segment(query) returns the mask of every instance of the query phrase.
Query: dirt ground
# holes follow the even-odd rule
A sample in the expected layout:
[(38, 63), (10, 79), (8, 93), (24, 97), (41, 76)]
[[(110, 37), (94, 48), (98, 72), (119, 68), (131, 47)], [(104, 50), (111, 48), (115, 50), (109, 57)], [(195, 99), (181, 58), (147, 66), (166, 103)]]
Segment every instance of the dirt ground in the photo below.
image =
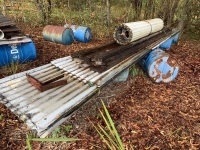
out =
[[(123, 143), (126, 149), (148, 149), (152, 150), (163, 149), (185, 149), (192, 149), (190, 150), (200, 149), (200, 41), (181, 39), (178, 45), (175, 45), (167, 52), (176, 60), (180, 70), (177, 78), (172, 82), (168, 84), (155, 84), (145, 74), (134, 77), (130, 76), (126, 82), (120, 83), (111, 83), (100, 91), (87, 103), (76, 112), (71, 118), (61, 125), (60, 129), (70, 125), (73, 128), (69, 131), (59, 131), (56, 135), (59, 137), (77, 137), (85, 140), (70, 143), (62, 142), (50, 142), (46, 143), (36, 142), (32, 142), (33, 150), (47, 150), (90, 149), (107, 149), (92, 125), (88, 120), (88, 118), (94, 123), (99, 123), (103, 125), (103, 121), (99, 116), (99, 108), (103, 109), (100, 103), (100, 99), (104, 100), (111, 115), (114, 121)], [(19, 66), (17, 72), (33, 68), (47, 63), (54, 59), (66, 56), (78, 50), (99, 45), (104, 43), (109, 40), (93, 40), (90, 44), (75, 43), (69, 46), (65, 46), (44, 41), (41, 35), (42, 27), (32, 28), (23, 25), (24, 32), (29, 35), (36, 44), (38, 56), (37, 60), (33, 62)], [(25, 124), (21, 121), (3, 105), (0, 103), (0, 114), (4, 114), (0, 122), (0, 149), (5, 150), (18, 150), (27, 149), (25, 138), (26, 134), (31, 132)], [(12, 73), (6, 67), (0, 70), (1, 77), (4, 77)]]

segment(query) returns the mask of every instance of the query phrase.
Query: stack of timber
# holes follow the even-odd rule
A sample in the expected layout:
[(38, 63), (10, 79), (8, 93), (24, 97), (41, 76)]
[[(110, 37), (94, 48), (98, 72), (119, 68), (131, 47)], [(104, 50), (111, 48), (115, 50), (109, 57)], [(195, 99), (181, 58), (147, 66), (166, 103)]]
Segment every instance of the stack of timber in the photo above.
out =
[(19, 64), (31, 61), (36, 59), (36, 49), (34, 44), (31, 39), (24, 35), (21, 30), (17, 27), (15, 22), (14, 21), (7, 18), (7, 17), (0, 13), (0, 67), (4, 66), (8, 66), (12, 64), (13, 63), (19, 63)]
[(72, 54), (72, 57), (76, 59), (78, 58), (82, 60), (86, 63), (90, 65), (94, 70), (95, 71), (102, 72), (114, 66), (130, 56), (138, 53), (143, 49), (155, 42), (172, 34), (172, 31), (169, 29), (164, 29), (160, 31), (150, 35), (126, 45), (120, 45), (115, 42), (112, 42), (108, 44), (98, 47), (91, 49), (84, 49), (86, 50), (76, 52)]
[(0, 13), (0, 41), (1, 39), (0, 44), (2, 41), (9, 40), (14, 40), (24, 38), (24, 34), (21, 31), (16, 25), (16, 23), (12, 20), (8, 19), (7, 17)]

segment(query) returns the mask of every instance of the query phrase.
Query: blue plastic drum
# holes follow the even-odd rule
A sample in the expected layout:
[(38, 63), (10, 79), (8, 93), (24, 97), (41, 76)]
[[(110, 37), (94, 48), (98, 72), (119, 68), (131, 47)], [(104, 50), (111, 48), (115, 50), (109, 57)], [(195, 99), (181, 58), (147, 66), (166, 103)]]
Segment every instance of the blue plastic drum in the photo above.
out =
[(35, 46), (33, 42), (30, 42), (26, 43), (15, 44), (7, 45), (0, 45), (0, 67), (3, 66), (9, 65), (13, 63), (19, 63), (21, 64), (27, 62), (32, 61), (36, 59), (36, 50)]
[(160, 45), (159, 48), (166, 49), (166, 50), (170, 48), (173, 42), (173, 37), (170, 38)]
[(80, 26), (66, 24), (63, 26), (67, 28), (67, 27), (72, 29), (73, 31), (75, 40), (79, 41), (80, 42), (86, 43), (91, 41), (92, 33), (91, 34), (91, 29), (88, 27)]
[(159, 83), (163, 82), (164, 83), (168, 83), (172, 81), (177, 77), (179, 68), (176, 65), (176, 64), (175, 60), (171, 59), (167, 53), (160, 49), (157, 49), (152, 51), (140, 61), (140, 64), (148, 74), (149, 76), (154, 82)]
[(180, 36), (180, 32), (179, 32), (172, 37), (173, 41), (171, 41), (175, 44), (178, 43), (178, 40)]

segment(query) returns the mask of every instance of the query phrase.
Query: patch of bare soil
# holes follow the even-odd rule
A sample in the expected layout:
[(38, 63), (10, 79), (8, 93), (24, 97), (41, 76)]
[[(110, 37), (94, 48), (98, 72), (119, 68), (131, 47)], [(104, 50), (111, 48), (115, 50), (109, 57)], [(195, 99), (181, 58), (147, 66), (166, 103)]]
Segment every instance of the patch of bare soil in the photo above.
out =
[[(193, 41), (181, 40), (179, 45), (175, 45), (168, 51), (176, 60), (180, 68), (178, 77), (171, 83), (167, 84), (154, 84), (146, 75), (138, 76), (134, 78), (130, 77), (126, 82), (120, 83), (111, 83), (100, 91), (89, 101), (82, 107), (68, 120), (63, 124), (62, 124), (60, 128), (70, 125), (72, 125), (72, 129), (68, 132), (57, 133), (59, 137), (77, 137), (85, 140), (70, 143), (60, 142), (52, 142), (46, 143), (36, 142), (32, 142), (33, 149), (43, 150), (52, 149), (50, 150), (87, 149), (106, 149), (105, 145), (89, 121), (88, 118), (94, 123), (99, 123), (104, 125), (102, 120), (99, 115), (99, 108), (102, 109), (100, 101), (102, 99), (104, 100), (113, 119), (126, 149), (184, 149), (200, 149), (200, 58), (200, 43)], [(25, 137), (25, 133), (30, 131), (22, 121), (21, 121), (1, 104), (0, 107), (0, 114), (3, 114), (3, 118), (0, 122), (0, 149), (21, 149), (26, 149)], [(37, 37), (41, 34), (41, 30), (35, 33), (36, 30), (28, 29), (28, 33), (32, 36), (38, 50), (38, 60), (25, 65), (24, 68), (29, 69), (49, 62), (53, 59), (64, 56), (82, 48), (95, 46), (106, 41), (94, 41), (89, 44), (76, 43), (69, 46), (64, 46), (44, 41), (41, 37)]]

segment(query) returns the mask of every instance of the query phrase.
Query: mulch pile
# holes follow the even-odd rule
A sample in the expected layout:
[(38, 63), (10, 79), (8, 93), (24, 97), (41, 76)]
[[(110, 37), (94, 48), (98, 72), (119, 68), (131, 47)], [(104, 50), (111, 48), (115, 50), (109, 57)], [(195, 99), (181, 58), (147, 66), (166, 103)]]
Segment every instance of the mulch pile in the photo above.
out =
[[(180, 68), (178, 77), (171, 83), (167, 84), (155, 84), (145, 75), (138, 76), (134, 78), (129, 78), (129, 80), (123, 83), (113, 83), (109, 85), (101, 91), (84, 106), (70, 119), (64, 123), (61, 127), (71, 124), (74, 127), (67, 133), (60, 133), (60, 136), (77, 137), (86, 140), (70, 143), (61, 142), (53, 143), (54, 142), (47, 143), (33, 142), (33, 148), (36, 149), (94, 149), (101, 149), (106, 146), (102, 141), (92, 125), (88, 120), (89, 117), (92, 122), (104, 124), (98, 113), (98, 108), (102, 108), (99, 102), (100, 98), (105, 100), (109, 111), (115, 123), (117, 129), (122, 139), (124, 146), (128, 149), (200, 149), (200, 58), (200, 43), (197, 41), (180, 40), (179, 45), (174, 45), (168, 52), (175, 59)], [(3, 118), (0, 122), (0, 149), (4, 150), (9, 149), (21, 150), (26, 148), (25, 137), (25, 133), (30, 131), (22, 121), (21, 121), (0, 103), (0, 114), (3, 114)], [(27, 31), (32, 37), (38, 50), (38, 59), (34, 62), (29, 63), (24, 65), (20, 70), (24, 70), (39, 66), (57, 58), (64, 56), (82, 48), (95, 46), (106, 41), (94, 41), (89, 44), (76, 43), (69, 46), (64, 46), (44, 41), (40, 36), (41, 30), (37, 32), (33, 35), (33, 31), (29, 30)], [(6, 74), (1, 73), (3, 77)]]

